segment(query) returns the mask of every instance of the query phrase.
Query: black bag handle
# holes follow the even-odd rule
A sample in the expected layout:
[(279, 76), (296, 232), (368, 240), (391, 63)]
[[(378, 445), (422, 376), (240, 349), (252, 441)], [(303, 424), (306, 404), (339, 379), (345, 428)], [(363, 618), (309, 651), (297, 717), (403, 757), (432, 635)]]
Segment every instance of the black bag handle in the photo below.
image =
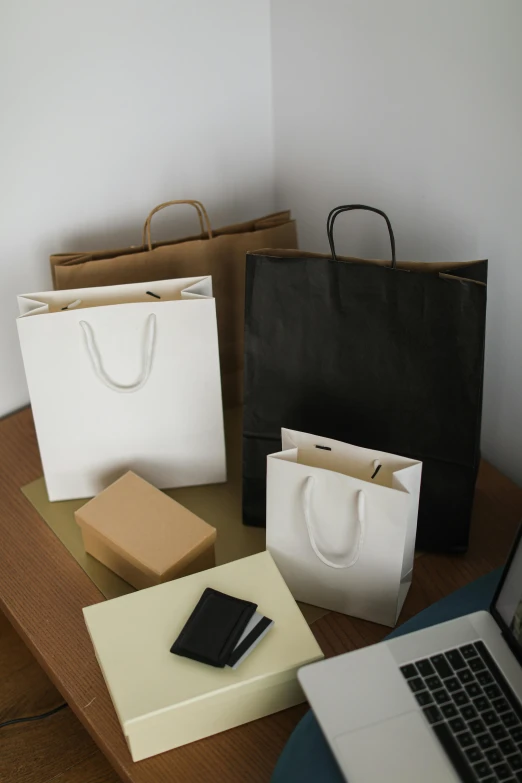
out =
[(339, 214), (348, 211), (359, 210), (365, 210), (373, 212), (382, 216), (386, 222), (388, 229), (390, 240), (392, 256), (391, 266), (392, 270), (397, 268), (395, 244), (395, 240), (394, 235), (390, 221), (386, 214), (382, 211), (376, 208), (370, 206), (358, 204), (339, 206), (335, 208), (329, 213), (327, 221), (327, 234), (333, 261), (337, 259), (333, 236), (333, 229), (335, 220)]

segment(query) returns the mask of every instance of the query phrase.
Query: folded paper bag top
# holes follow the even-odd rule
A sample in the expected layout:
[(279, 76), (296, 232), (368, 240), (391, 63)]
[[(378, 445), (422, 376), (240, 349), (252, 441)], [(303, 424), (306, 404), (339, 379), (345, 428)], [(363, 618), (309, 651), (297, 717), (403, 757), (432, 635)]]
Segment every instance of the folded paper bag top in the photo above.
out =
[(211, 567), (215, 564), (214, 545), (216, 538), (216, 530), (187, 509), (134, 473), (129, 471), (92, 500), (75, 512), (76, 521), (81, 528), (86, 551), (138, 589), (150, 586)]
[[(216, 568), (85, 608), (84, 616), (103, 674), (134, 761), (140, 760), (292, 706), (305, 700), (297, 679), (297, 669), (323, 657), (318, 644), (269, 553), (267, 551)], [(273, 628), (252, 655), (248, 656), (238, 668), (216, 668), (169, 652), (172, 642), (181, 632), (206, 587), (259, 604), (259, 610), (273, 620)]]

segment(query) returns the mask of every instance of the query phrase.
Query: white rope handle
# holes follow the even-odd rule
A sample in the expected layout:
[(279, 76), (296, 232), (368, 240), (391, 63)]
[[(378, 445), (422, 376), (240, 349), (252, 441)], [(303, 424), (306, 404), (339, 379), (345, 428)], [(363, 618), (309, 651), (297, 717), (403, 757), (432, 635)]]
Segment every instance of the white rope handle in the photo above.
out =
[(305, 481), (303, 488), (303, 493), (302, 497), (305, 522), (311, 546), (317, 557), (326, 565), (332, 568), (339, 569), (345, 569), (353, 566), (359, 559), (365, 536), (365, 496), (364, 491), (360, 490), (357, 493), (357, 518), (359, 530), (359, 534), (355, 553), (350, 562), (340, 564), (332, 561), (322, 554), (315, 540), (311, 519), (312, 513), (312, 492), (315, 481), (314, 476), (308, 476)]
[(138, 377), (134, 383), (126, 385), (120, 384), (112, 380), (104, 368), (99, 350), (96, 343), (94, 333), (90, 324), (86, 321), (79, 322), (84, 334), (86, 347), (95, 373), (99, 380), (106, 386), (113, 391), (120, 393), (132, 393), (137, 391), (143, 387), (148, 380), (151, 372), (155, 344), (156, 322), (156, 317), (153, 313), (148, 316), (145, 328), (145, 336), (143, 348), (143, 354), (142, 369)]

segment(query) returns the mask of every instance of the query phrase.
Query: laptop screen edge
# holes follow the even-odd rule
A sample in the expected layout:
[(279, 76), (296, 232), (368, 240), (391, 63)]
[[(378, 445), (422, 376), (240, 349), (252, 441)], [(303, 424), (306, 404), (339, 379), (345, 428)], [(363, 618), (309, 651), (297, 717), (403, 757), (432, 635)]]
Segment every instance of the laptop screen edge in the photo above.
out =
[[(503, 637), (520, 664), (522, 665), (522, 637), (516, 638), (512, 629), (500, 612), (498, 608), (498, 603), (516, 557), (522, 550), (522, 522), (519, 527), (508, 558), (503, 570), (501, 577), (492, 599), (489, 611), (501, 630)], [(520, 601), (522, 604), (522, 582), (520, 585)]]

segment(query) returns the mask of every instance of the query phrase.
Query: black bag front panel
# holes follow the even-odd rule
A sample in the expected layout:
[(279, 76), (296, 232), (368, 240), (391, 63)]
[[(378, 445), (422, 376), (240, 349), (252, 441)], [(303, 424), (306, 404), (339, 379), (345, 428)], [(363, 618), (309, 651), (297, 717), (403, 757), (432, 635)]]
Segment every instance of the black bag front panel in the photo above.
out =
[[(285, 258), (248, 254), (247, 258), (244, 401), (244, 521), (248, 524), (264, 525), (266, 455), (280, 448), (280, 428), (287, 427), (423, 460), (424, 464), (417, 544), (421, 547), (456, 550), (466, 548), (471, 504), (478, 466), (487, 286), (455, 278), (458, 268), (443, 276), (435, 272), (407, 271), (365, 263), (351, 263), (311, 257)], [(479, 262), (471, 267), (462, 267), (462, 275), (486, 280), (487, 262)]]
[(243, 520), (245, 524), (264, 528), (266, 520), (266, 467), (268, 455), (281, 450), (281, 436), (269, 439), (243, 436), (243, 476), (242, 480), (243, 494)]

